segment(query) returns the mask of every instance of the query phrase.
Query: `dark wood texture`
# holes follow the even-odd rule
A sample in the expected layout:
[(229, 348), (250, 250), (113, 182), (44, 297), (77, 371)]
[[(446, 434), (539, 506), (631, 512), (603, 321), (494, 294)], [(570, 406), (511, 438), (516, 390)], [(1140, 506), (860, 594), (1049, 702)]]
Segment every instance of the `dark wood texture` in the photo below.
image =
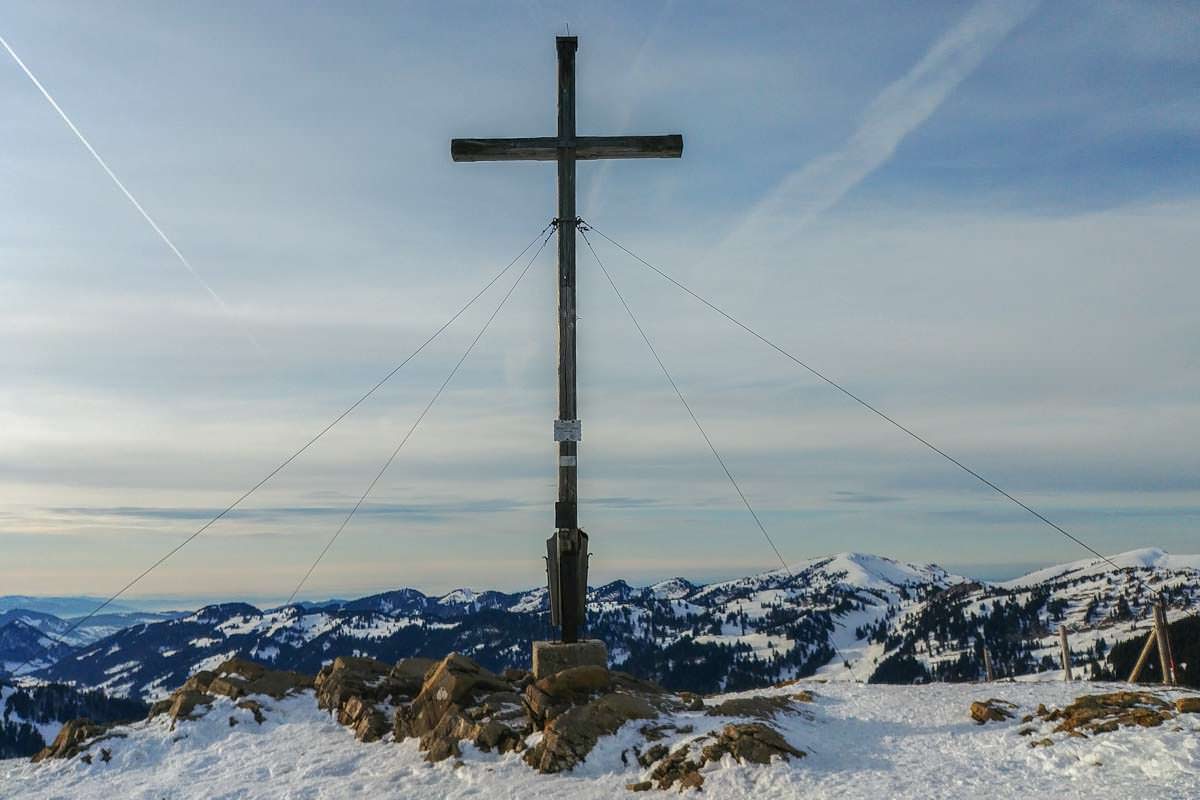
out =
[[(578, 41), (575, 37), (557, 37), (558, 69), (558, 151), (557, 158), (558, 180), (558, 268), (559, 420), (577, 419), (576, 382), (576, 264), (575, 149), (572, 145), (575, 139), (575, 56)], [(584, 598), (576, 597), (577, 563), (579, 544), (578, 527), (558, 530), (561, 557), (559, 566), (562, 642), (575, 642), (584, 620)], [(568, 509), (577, 509), (577, 441), (561, 441), (559, 445), (558, 502)]]
[(1160, 602), (1155, 605), (1155, 633), (1163, 684), (1168, 685), (1173, 684), (1168, 636), (1167, 619), (1164, 605)]
[[(501, 161), (555, 161), (558, 157), (560, 139), (555, 137), (529, 137), (525, 138), (470, 139), (464, 138), (451, 140), (451, 155), (454, 162)], [(681, 134), (641, 136), (584, 136), (575, 138), (575, 159), (582, 160), (645, 158), (678, 158), (682, 156), (683, 143)]]
[(1059, 633), (1060, 635), (1060, 659), (1064, 675), (1064, 681), (1069, 682), (1073, 680), (1070, 653), (1067, 630), (1064, 625), (1060, 625)]

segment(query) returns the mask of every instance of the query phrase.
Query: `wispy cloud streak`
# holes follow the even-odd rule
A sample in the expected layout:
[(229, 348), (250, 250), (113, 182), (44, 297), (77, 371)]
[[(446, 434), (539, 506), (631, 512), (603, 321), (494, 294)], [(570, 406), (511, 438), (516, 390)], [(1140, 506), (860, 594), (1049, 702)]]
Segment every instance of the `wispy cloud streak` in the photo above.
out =
[(890, 160), (903, 139), (927, 120), (951, 94), (1018, 25), (1028, 18), (1037, 6), (1039, 0), (984, 0), (973, 7), (955, 26), (946, 32), (906, 74), (886, 87), (868, 106), (856, 130), (842, 147), (811, 162), (784, 178), (782, 182), (753, 208), (729, 238), (733, 240), (764, 233), (769, 226), (782, 225), (793, 232), (832, 207), (874, 171)]
[[(5, 49), (103, 170), (180, 262), (218, 305), (232, 320), (237, 318), (225, 302), (198, 272), (171, 239), (127, 188), (35, 75), (1, 35), (0, 44)], [(243, 331), (259, 353), (263, 353), (262, 348), (255, 337), (247, 331)]]

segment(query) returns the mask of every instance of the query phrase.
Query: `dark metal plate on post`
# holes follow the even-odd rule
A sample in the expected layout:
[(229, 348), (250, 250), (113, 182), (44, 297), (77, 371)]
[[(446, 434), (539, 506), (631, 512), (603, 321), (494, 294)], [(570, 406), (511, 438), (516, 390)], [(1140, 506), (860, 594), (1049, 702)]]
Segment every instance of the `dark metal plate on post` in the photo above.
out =
[(582, 531), (575, 529), (558, 532), (547, 540), (547, 571), (550, 599), (551, 623), (562, 628), (562, 642), (576, 642), (579, 631), (585, 627), (588, 562), (588, 535)]

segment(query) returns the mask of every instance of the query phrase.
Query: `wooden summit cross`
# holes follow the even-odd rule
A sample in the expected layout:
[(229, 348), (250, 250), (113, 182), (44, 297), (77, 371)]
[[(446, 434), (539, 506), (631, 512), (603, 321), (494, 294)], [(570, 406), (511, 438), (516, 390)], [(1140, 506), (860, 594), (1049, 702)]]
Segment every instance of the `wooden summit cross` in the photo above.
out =
[(555, 505), (555, 534), (547, 542), (547, 567), (553, 625), (560, 626), (563, 643), (574, 643), (585, 618), (588, 555), (587, 534), (578, 528), (577, 501), (577, 452), (581, 431), (576, 405), (576, 237), (575, 168), (577, 160), (628, 158), (680, 158), (683, 145), (681, 135), (642, 136), (577, 136), (575, 122), (575, 55), (578, 45), (577, 36), (556, 37), (558, 61), (558, 133), (553, 137), (482, 139), (452, 139), (450, 152), (454, 161), (556, 161), (558, 170), (558, 263), (559, 413), (554, 425), (554, 438), (558, 447), (558, 500)]

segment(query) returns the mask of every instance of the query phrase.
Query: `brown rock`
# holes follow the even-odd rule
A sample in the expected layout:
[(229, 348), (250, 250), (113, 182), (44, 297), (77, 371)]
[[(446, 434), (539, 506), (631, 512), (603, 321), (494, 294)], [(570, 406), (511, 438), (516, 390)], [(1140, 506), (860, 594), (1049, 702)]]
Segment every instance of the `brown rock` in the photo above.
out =
[(1012, 708), (1016, 708), (1015, 704), (994, 698), (986, 701), (977, 701), (972, 703), (970, 709), (970, 717), (980, 725), (990, 721), (998, 722), (1013, 718)]
[(413, 657), (400, 660), (391, 670), (389, 674), (390, 683), (396, 693), (414, 696), (419, 692), (424, 684), (427, 674), (439, 663), (437, 659), (418, 657)]
[(503, 679), (511, 684), (518, 685), (532, 678), (532, 673), (526, 670), (511, 667), (506, 669), (500, 674)]
[(1200, 713), (1200, 697), (1186, 697), (1184, 698), (1178, 698), (1175, 702), (1175, 706), (1178, 713)]
[[(373, 658), (351, 657), (339, 657), (320, 671), (313, 682), (316, 689), (318, 707), (333, 711), (339, 724), (352, 728), (360, 741), (370, 742), (380, 739), (388, 730), (390, 723), (380, 704), (397, 702), (408, 697), (413, 691), (412, 673), (419, 671), (419, 659), (408, 659), (393, 667)], [(280, 679), (276, 688), (286, 688), (287, 680)], [(264, 676), (258, 683), (270, 676)]]
[(523, 746), (523, 736), (519, 732), (499, 721), (493, 719), (481, 725), (472, 742), (483, 751), (488, 752), (495, 750), (501, 753), (516, 751)]
[(210, 706), (215, 701), (212, 696), (196, 691), (182, 689), (173, 694), (170, 708), (167, 713), (174, 722), (183, 719), (196, 719), (199, 715), (192, 714), (198, 706)]
[(602, 666), (588, 665), (567, 669), (540, 679), (526, 687), (524, 697), (531, 716), (538, 724), (543, 724), (572, 706), (586, 703), (597, 694), (608, 690), (612, 682), (610, 672)]
[(751, 717), (763, 720), (772, 719), (777, 713), (784, 712), (796, 713), (797, 709), (793, 707), (791, 699), (781, 695), (771, 695), (728, 699), (715, 706), (709, 707), (706, 713), (710, 716)]
[(434, 728), (420, 737), (420, 749), (426, 753), (426, 759), (431, 762), (437, 762), (453, 756), (457, 757), (461, 756), (459, 742), (463, 740), (473, 740), (481, 734), (482, 730), (480, 725), (464, 716), (457, 709), (452, 707), (443, 714)]
[(261, 677), (269, 670), (266, 666), (254, 661), (238, 657), (234, 657), (225, 661), (216, 668), (215, 673), (219, 675), (237, 675), (247, 680), (253, 680)]
[(173, 703), (173, 697), (169, 697), (156, 701), (150, 705), (147, 718), (149, 720), (169, 711)]
[(690, 748), (686, 746), (678, 749), (660, 761), (651, 773), (650, 778), (656, 782), (659, 789), (664, 790), (683, 780), (685, 776), (696, 773), (703, 764), (703, 760), (697, 762), (690, 757)]
[(204, 693), (208, 693), (209, 685), (215, 676), (214, 672), (207, 670), (200, 670), (186, 680), (181, 689), (196, 691)]
[(243, 687), (246, 694), (266, 695), (276, 699), (281, 699), (286, 695), (312, 688), (314, 684), (314, 677), (291, 671), (268, 670), (262, 676), (253, 679)]
[(395, 732), (398, 740), (410, 737), (421, 737), (435, 729), (445, 714), (454, 707), (463, 708), (478, 693), (510, 690), (509, 685), (470, 659), (453, 652), (430, 671), (420, 692), (409, 705), (397, 710)]
[(653, 783), (649, 781), (642, 781), (638, 782), (626, 784), (626, 789), (635, 792), (647, 791), (653, 788)]
[(318, 707), (327, 710), (338, 710), (351, 698), (357, 696), (366, 696), (369, 700), (376, 701), (385, 699), (378, 689), (392, 670), (385, 663), (372, 658), (348, 657), (343, 656), (337, 658), (330, 664), (322, 668), (314, 680)]
[(88, 748), (92, 744), (104, 738), (109, 726), (95, 723), (88, 719), (82, 718), (67, 722), (60, 730), (53, 743), (36, 754), (31, 759), (34, 764), (50, 758), (64, 759), (73, 757)]
[(265, 721), (265, 717), (262, 706), (259, 702), (252, 699), (245, 699), (237, 702), (236, 706), (241, 709), (248, 710), (252, 713), (256, 723), (261, 724)]
[(225, 696), (235, 700), (241, 697), (245, 694), (246, 681), (232, 675), (227, 677), (215, 677), (209, 682), (208, 692), (212, 694)]
[(369, 708), (359, 717), (353, 727), (356, 739), (363, 742), (371, 742), (379, 740), (389, 729), (389, 721), (383, 712), (375, 708)]
[(790, 745), (778, 731), (766, 724), (756, 722), (726, 725), (717, 740), (703, 749), (704, 762), (717, 761), (727, 753), (739, 761), (760, 764), (769, 764), (775, 755), (785, 759), (789, 757), (803, 758), (806, 754)]
[(693, 789), (700, 790), (703, 784), (704, 780), (703, 776), (697, 771), (691, 771), (683, 776), (678, 783), (681, 791), (688, 789)]
[(546, 724), (542, 740), (526, 754), (526, 763), (544, 773), (554, 773), (569, 770), (586, 758), (601, 736), (614, 734), (626, 721), (638, 719), (654, 719), (659, 713), (645, 698), (635, 695), (614, 693), (602, 696), (583, 705), (571, 707)]
[(263, 694), (279, 699), (292, 692), (313, 687), (313, 677), (290, 671), (274, 670), (251, 660), (240, 658), (232, 658), (224, 662), (213, 671), (201, 671), (189, 678), (179, 691), (189, 691), (224, 696), (236, 700), (249, 694)]
[(666, 757), (669, 753), (669, 748), (664, 744), (659, 743), (652, 746), (645, 751), (637, 755), (637, 760), (640, 766), (647, 768), (656, 762)]
[(1046, 720), (1059, 722), (1054, 731), (1081, 735), (1113, 732), (1121, 727), (1155, 727), (1174, 717), (1174, 708), (1161, 698), (1149, 692), (1122, 691), (1109, 693), (1083, 695), (1062, 709), (1055, 709), (1045, 716)]

